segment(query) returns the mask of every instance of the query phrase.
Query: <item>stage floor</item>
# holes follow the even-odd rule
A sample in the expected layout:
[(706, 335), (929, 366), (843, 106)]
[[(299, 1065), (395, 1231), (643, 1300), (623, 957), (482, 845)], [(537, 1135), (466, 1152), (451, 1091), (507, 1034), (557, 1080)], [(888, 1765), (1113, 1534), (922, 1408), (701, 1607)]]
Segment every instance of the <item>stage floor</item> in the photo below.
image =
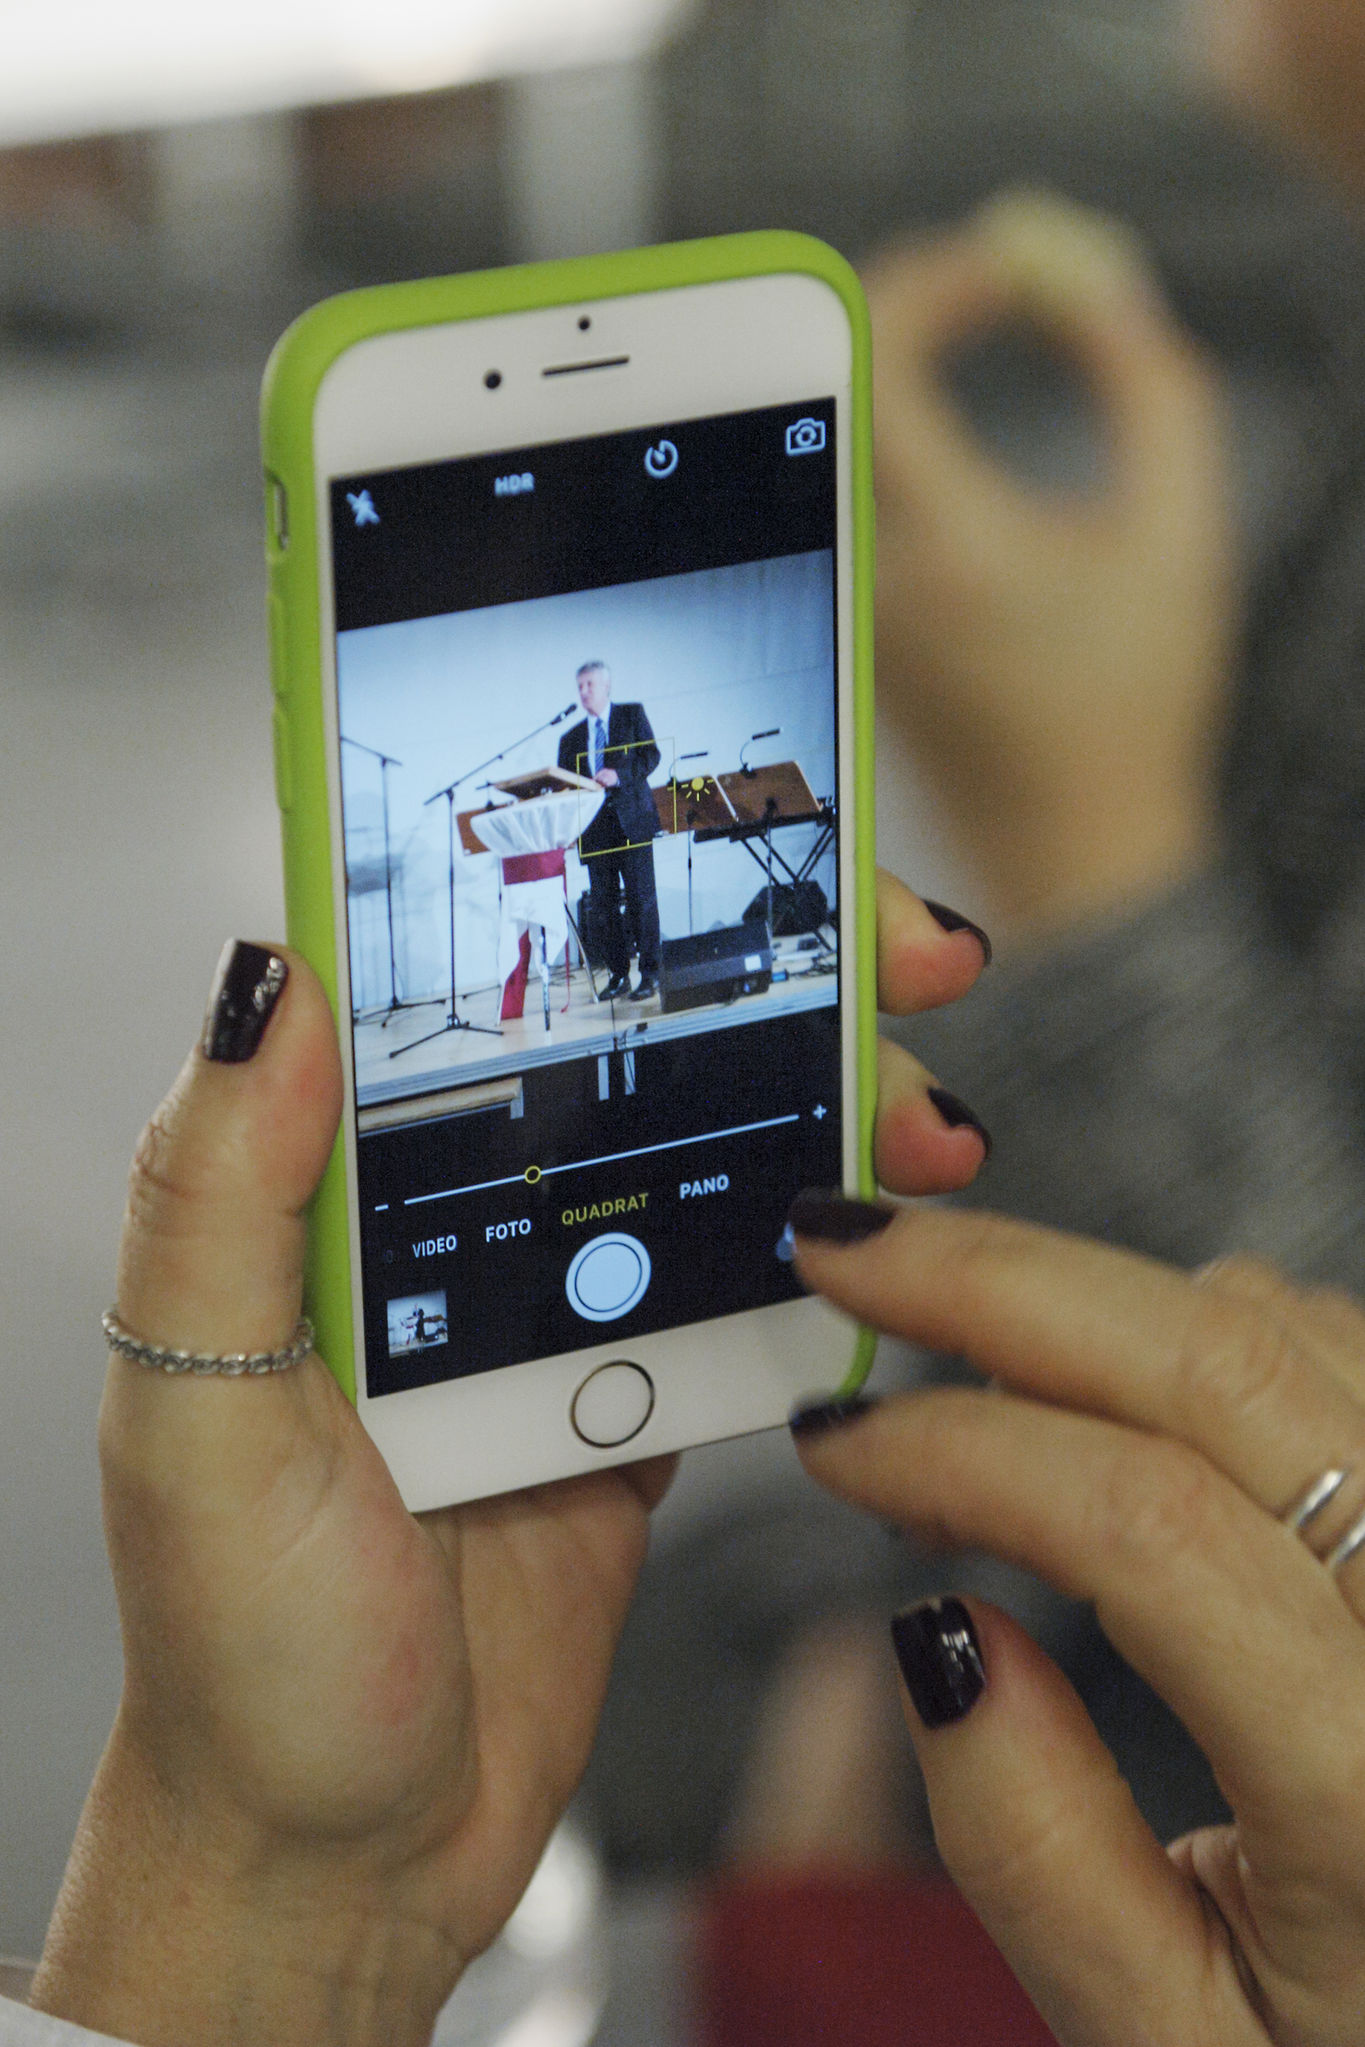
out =
[(552, 984), (549, 1031), (545, 1026), (540, 979), (534, 974), (528, 982), (524, 1017), (499, 1023), (501, 985), (461, 994), (458, 1013), (464, 1022), (500, 1029), (501, 1037), (474, 1030), (450, 1031), (419, 1044), (449, 1017), (449, 998), (357, 1025), (355, 1034), (357, 1102), (361, 1108), (449, 1087), (497, 1079), (570, 1058), (594, 1056), (795, 1013), (834, 1003), (837, 996), (837, 975), (803, 970), (810, 957), (779, 941), (774, 962), (789, 978), (774, 983), (766, 993), (662, 1015), (657, 996), (641, 1004), (622, 999), (610, 1004), (594, 1001), (587, 973), (579, 967), (570, 976), (567, 1010), (563, 967)]

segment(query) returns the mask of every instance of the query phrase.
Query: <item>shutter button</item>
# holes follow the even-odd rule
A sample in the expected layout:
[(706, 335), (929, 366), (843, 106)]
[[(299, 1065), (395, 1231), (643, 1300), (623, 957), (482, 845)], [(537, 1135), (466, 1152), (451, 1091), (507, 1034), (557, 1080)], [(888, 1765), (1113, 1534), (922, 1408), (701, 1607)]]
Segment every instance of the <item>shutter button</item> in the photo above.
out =
[(581, 1246), (568, 1268), (565, 1284), (569, 1304), (580, 1317), (597, 1323), (625, 1316), (643, 1298), (651, 1279), (651, 1263), (648, 1251), (638, 1239), (620, 1231), (599, 1235)]

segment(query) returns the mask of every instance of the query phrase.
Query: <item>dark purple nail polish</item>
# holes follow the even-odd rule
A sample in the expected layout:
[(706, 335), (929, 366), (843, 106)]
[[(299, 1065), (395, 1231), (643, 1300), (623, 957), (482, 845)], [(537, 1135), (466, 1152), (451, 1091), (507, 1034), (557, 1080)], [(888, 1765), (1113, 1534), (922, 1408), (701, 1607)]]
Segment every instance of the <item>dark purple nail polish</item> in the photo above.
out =
[(894, 1220), (897, 1210), (890, 1206), (849, 1198), (833, 1190), (805, 1189), (796, 1196), (788, 1212), (788, 1225), (797, 1236), (805, 1236), (833, 1244), (853, 1245), (876, 1235)]
[(956, 1597), (947, 1597), (902, 1610), (891, 1621), (892, 1641), (907, 1689), (921, 1721), (929, 1730), (963, 1719), (985, 1688), (986, 1677), (977, 1634), (966, 1606)]
[(947, 1125), (953, 1129), (965, 1127), (972, 1129), (984, 1142), (986, 1158), (990, 1157), (993, 1147), (989, 1132), (974, 1111), (958, 1097), (938, 1086), (932, 1086), (927, 1090), (929, 1099)]
[(243, 1063), (251, 1058), (257, 1050), (288, 977), (288, 967), (277, 954), (247, 941), (230, 940), (224, 947), (213, 982), (201, 1042), (203, 1057), (219, 1063)]
[(993, 949), (989, 936), (978, 924), (952, 909), (929, 899), (922, 899), (925, 907), (946, 933), (953, 934), (966, 930), (980, 943), (984, 956), (984, 964), (988, 966), (993, 958)]
[(824, 1401), (796, 1405), (789, 1417), (789, 1426), (794, 1436), (807, 1438), (821, 1435), (850, 1423), (870, 1412), (880, 1404), (880, 1396), (859, 1393)]

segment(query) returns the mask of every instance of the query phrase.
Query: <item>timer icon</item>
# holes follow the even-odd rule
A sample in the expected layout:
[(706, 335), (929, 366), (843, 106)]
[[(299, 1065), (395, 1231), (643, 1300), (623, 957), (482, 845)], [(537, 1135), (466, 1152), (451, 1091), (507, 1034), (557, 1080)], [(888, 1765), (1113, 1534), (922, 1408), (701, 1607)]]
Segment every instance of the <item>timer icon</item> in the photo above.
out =
[(669, 440), (665, 439), (647, 449), (644, 458), (644, 466), (647, 474), (653, 478), (662, 479), (671, 475), (677, 469), (679, 457), (676, 445)]

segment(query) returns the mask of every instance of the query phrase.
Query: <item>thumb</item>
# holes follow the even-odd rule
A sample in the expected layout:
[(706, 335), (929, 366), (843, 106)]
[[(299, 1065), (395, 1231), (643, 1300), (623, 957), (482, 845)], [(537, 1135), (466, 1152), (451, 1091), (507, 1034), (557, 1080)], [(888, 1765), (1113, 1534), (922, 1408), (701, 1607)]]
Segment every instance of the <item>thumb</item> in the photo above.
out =
[(339, 1065), (331, 1014), (319, 982), (302, 960), (284, 950), (231, 941), (220, 959), (203, 1031), (166, 1099), (148, 1122), (135, 1153), (119, 1261), (119, 1317), (134, 1335), (150, 1342), (210, 1352), (277, 1348), (287, 1342), (299, 1314), (304, 1236), (303, 1210), (327, 1162), (339, 1112)]
[[(287, 950), (230, 941), (219, 963), (201, 1038), (140, 1139), (133, 1163), (119, 1256), (116, 1315), (130, 1335), (150, 1344), (210, 1354), (269, 1351), (287, 1346), (300, 1315), (306, 1226), (303, 1213), (329, 1157), (339, 1116), (340, 1072), (335, 1030), (325, 992), (305, 961)], [(215, 1377), (178, 1381), (168, 1402), (162, 1373), (113, 1357), (102, 1425), (103, 1447), (157, 1470), (160, 1449), (168, 1452), (167, 1473), (210, 1468), (229, 1438), (255, 1434), (264, 1409), (252, 1399), (253, 1431), (239, 1430), (244, 1384)], [(297, 1371), (250, 1382), (274, 1410), (297, 1401)]]
[[(891, 1624), (905, 1685), (906, 1716), (925, 1778), (937, 1844), (944, 1863), (1064, 2047), (1114, 2047), (1140, 2039), (1165, 2042), (1238, 2039), (1230, 2014), (1240, 2002), (1232, 1965), (1222, 1956), (1226, 2003), (1208, 1993), (1220, 1975), (1218, 1946), (1196, 1896), (1151, 1834), (1070, 1684), (1015, 1622), (983, 1602), (946, 1598), (909, 1609)], [(1221, 2008), (1228, 2028), (1208, 2027)]]

